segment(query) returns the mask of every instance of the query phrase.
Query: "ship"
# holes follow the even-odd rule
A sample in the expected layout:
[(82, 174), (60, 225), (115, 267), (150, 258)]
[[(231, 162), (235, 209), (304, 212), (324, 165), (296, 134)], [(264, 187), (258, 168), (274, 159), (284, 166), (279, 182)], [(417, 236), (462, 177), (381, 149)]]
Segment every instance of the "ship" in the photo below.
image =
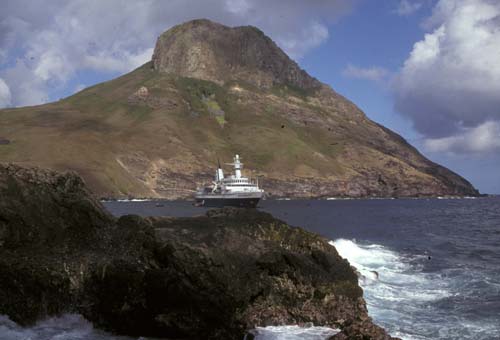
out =
[(218, 167), (216, 171), (214, 180), (211, 185), (205, 186), (198, 188), (195, 195), (196, 205), (208, 207), (219, 207), (230, 206), (255, 208), (264, 195), (264, 190), (259, 187), (258, 179), (253, 179), (242, 176), (242, 170), (243, 164), (237, 153), (233, 159), (233, 163), (226, 164), (234, 166), (234, 174), (225, 178), (223, 170), (218, 161)]

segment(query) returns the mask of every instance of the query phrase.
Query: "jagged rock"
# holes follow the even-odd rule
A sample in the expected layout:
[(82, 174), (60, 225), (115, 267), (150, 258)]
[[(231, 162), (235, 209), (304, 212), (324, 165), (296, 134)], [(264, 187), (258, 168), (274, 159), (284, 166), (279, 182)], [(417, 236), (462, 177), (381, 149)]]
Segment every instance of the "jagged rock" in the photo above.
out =
[[(0, 314), (5, 314), (18, 323), (27, 324), (47, 316), (67, 312), (81, 313), (97, 327), (122, 334), (173, 337), (177, 339), (237, 339), (256, 326), (292, 323), (326, 325), (342, 328), (345, 336), (353, 338), (389, 339), (388, 335), (369, 318), (356, 275), (350, 266), (324, 238), (301, 229), (292, 227), (266, 213), (253, 210), (225, 209), (211, 211), (205, 216), (190, 218), (142, 218), (138, 216), (126, 216), (116, 219), (108, 215), (87, 191), (80, 178), (71, 173), (63, 174), (37, 169), (25, 169), (14, 166), (0, 166), (0, 226), (2, 243), (0, 247)], [(16, 228), (22, 229), (22, 236), (15, 232)]]

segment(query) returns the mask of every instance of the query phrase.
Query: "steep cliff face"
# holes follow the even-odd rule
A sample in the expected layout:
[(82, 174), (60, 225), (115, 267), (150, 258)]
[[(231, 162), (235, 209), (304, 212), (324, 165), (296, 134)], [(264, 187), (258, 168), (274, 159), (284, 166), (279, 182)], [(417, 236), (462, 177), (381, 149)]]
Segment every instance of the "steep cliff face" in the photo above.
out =
[(157, 42), (152, 61), (132, 72), (114, 80), (91, 87), (63, 100), (41, 106), (0, 111), (0, 136), (10, 142), (0, 146), (0, 160), (64, 170), (71, 169), (82, 175), (96, 193), (108, 197), (139, 196), (174, 198), (189, 198), (198, 184), (212, 179), (216, 160), (230, 161), (236, 152), (243, 156), (248, 175), (261, 177), (264, 188), (271, 196), (312, 197), (342, 196), (347, 197), (389, 197), (463, 195), (478, 195), (477, 191), (469, 182), (458, 175), (428, 160), (397, 134), (370, 120), (354, 104), (306, 73), (271, 40), (255, 27), (228, 27), (206, 20), (195, 20), (174, 27), (160, 36)]
[(224, 209), (211, 211), (205, 216), (189, 218), (144, 218), (130, 215), (116, 219), (108, 215), (85, 187), (82, 180), (73, 174), (61, 174), (50, 171), (0, 165), (0, 305), (0, 314), (5, 314), (18, 323), (28, 324), (45, 317), (67, 312), (81, 313), (97, 327), (128, 335), (183, 339), (242, 339), (246, 332), (258, 326), (309, 323), (341, 328), (336, 338), (391, 339), (383, 329), (375, 325), (369, 317), (355, 271), (324, 238), (301, 229), (291, 227), (267, 214), (253, 210)]
[(232, 28), (208, 20), (200, 19), (176, 26), (164, 33), (158, 38), (152, 60), (154, 69), (163, 72), (185, 77), (196, 78), (215, 82), (221, 84), (233, 80), (240, 80), (248, 82), (260, 87), (269, 88), (275, 85), (290, 85), (309, 90), (319, 89), (322, 85), (319, 81), (310, 76), (285, 54), (273, 41), (257, 28), (251, 26)]

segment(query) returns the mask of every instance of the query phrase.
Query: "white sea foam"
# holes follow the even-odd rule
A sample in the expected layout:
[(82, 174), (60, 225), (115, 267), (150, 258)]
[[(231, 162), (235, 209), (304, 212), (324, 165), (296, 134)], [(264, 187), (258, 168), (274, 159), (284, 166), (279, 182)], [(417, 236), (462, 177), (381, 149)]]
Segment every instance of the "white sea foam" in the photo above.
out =
[(359, 272), (359, 281), (364, 290), (364, 295), (370, 315), (379, 323), (390, 330), (395, 335), (405, 339), (432, 339), (428, 327), (423, 327), (421, 333), (419, 330), (420, 326), (430, 321), (423, 318), (431, 315), (431, 311), (426, 310), (431, 302), (450, 296), (449, 283), (437, 274), (425, 273), (421, 271), (421, 266), (413, 264), (426, 255), (409, 258), (380, 245), (372, 244), (360, 244), (353, 240), (339, 239), (329, 243), (335, 246), (340, 255), (348, 260)]
[(252, 332), (257, 340), (324, 340), (338, 333), (340, 330), (324, 327), (300, 327), (296, 325), (289, 325), (287, 326), (277, 326), (259, 327)]
[[(59, 317), (51, 318), (41, 321), (31, 327), (21, 327), (7, 317), (0, 314), (0, 339), (3, 340), (153, 340), (153, 339), (142, 337), (129, 337), (113, 335), (109, 333), (94, 329), (91, 323), (85, 320), (82, 316), (74, 314), (66, 314)], [(325, 340), (339, 332), (339, 330), (325, 327), (300, 327), (296, 325), (289, 325), (287, 326), (279, 326), (259, 327), (251, 332), (257, 340)]]
[(358, 271), (360, 275), (359, 281), (364, 291), (364, 297), (367, 303), (369, 313), (376, 322), (388, 330), (391, 335), (407, 340), (454, 339), (495, 339), (492, 334), (500, 334), (500, 328), (494, 320), (469, 320), (451, 310), (442, 310), (438, 305), (444, 301), (468, 294), (464, 290), (463, 283), (471, 279), (467, 275), (478, 276), (480, 273), (470, 273), (466, 271), (457, 276), (449, 276), (444, 272), (424, 272), (422, 263), (429, 258), (424, 254), (407, 256), (377, 244), (363, 244), (354, 240), (338, 239), (329, 243), (335, 246), (340, 255), (348, 260)]
[[(94, 331), (92, 325), (79, 315), (67, 314), (57, 318), (52, 318), (39, 322), (31, 327), (21, 327), (9, 319), (5, 316), (0, 316), (0, 339), (5, 340), (89, 340), (106, 339)], [(109, 340), (120, 339), (117, 337), (113, 338), (106, 338)]]

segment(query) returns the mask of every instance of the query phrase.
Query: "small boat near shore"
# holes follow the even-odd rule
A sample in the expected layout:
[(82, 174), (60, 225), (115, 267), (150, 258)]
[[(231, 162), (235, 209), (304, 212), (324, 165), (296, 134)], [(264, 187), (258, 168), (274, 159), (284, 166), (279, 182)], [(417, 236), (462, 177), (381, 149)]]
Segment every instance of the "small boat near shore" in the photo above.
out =
[(217, 207), (231, 206), (240, 207), (256, 207), (261, 198), (264, 196), (264, 190), (260, 188), (257, 180), (242, 176), (242, 168), (243, 166), (237, 153), (233, 159), (233, 163), (227, 164), (234, 166), (234, 174), (227, 177), (224, 176), (224, 172), (219, 163), (216, 172), (214, 180), (211, 185), (198, 188), (195, 194), (196, 206)]

